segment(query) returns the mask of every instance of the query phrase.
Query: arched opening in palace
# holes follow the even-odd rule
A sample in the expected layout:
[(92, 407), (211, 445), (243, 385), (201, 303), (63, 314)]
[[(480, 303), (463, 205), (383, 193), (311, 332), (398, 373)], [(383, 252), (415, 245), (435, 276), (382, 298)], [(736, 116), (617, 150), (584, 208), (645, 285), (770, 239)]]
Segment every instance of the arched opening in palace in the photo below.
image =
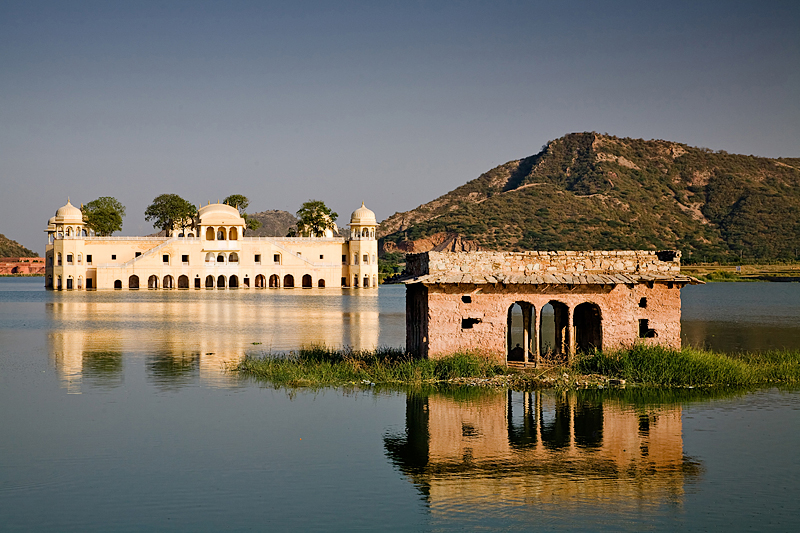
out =
[(565, 360), (568, 352), (569, 340), (569, 311), (568, 306), (555, 300), (552, 300), (542, 307), (541, 312), (539, 332), (540, 352), (540, 358), (544, 359), (550, 362), (561, 362)]
[(280, 286), (280, 279), (278, 275), (274, 274), (270, 276), (269, 281), (269, 287), (272, 288), (279, 288)]
[(187, 275), (180, 275), (178, 279), (178, 288), (181, 289), (188, 289), (189, 287), (189, 279)]
[(533, 305), (527, 302), (518, 301), (512, 304), (507, 311), (507, 362), (538, 362), (536, 347), (535, 322), (535, 309)]
[(302, 287), (305, 288), (312, 288), (313, 286), (312, 278), (309, 274), (305, 274), (302, 278)]
[(165, 275), (163, 279), (162, 287), (165, 289), (173, 289), (174, 287), (174, 278), (170, 275)]
[(136, 275), (131, 275), (129, 278), (129, 289), (138, 289), (139, 287), (139, 277)]
[(264, 288), (265, 286), (265, 276), (260, 274), (255, 277), (255, 288)]
[(318, 281), (318, 288), (325, 288), (326, 284), (324, 279), (320, 278)]
[(602, 316), (599, 306), (593, 303), (585, 302), (575, 307), (573, 314), (573, 323), (575, 335), (575, 343), (576, 351), (580, 353), (590, 353), (596, 350), (602, 350)]
[(217, 240), (225, 240), (226, 234), (224, 230), (225, 229), (220, 228), (217, 232)]
[(208, 252), (205, 257), (205, 262), (208, 263), (213, 263), (215, 260), (215, 254), (212, 252)]
[(82, 276), (79, 276), (77, 280), (77, 289), (79, 290), (83, 289), (83, 280)]
[(72, 228), (70, 227), (68, 227), (66, 231), (66, 236), (68, 237), (72, 236)]
[(73, 278), (72, 276), (68, 276), (67, 281), (67, 290), (72, 290), (73, 288)]
[(292, 275), (288, 274), (284, 276), (283, 284), (284, 288), (294, 288), (294, 279)]
[(238, 231), (236, 227), (232, 227), (230, 230), (229, 235), (229, 240), (238, 240)]
[(235, 252), (231, 252), (228, 259), (229, 263), (237, 263), (238, 261), (238, 254)]
[(62, 254), (59, 252), (57, 255), (57, 266), (62, 266)]
[(237, 276), (235, 275), (231, 275), (229, 279), (229, 288), (238, 288), (239, 284), (239, 281)]
[(363, 288), (369, 288), (370, 284), (370, 280), (369, 275), (364, 275), (363, 280)]
[(158, 276), (154, 275), (150, 275), (148, 279), (148, 289), (157, 289), (158, 287)]
[(221, 253), (217, 255), (216, 260), (217, 263), (225, 263), (225, 258), (224, 254)]
[[(122, 289), (122, 281), (118, 279), (114, 281), (114, 289)], [(60, 276), (59, 278), (59, 290), (60, 288)]]
[(214, 241), (214, 228), (212, 227), (208, 227), (206, 231), (206, 240), (212, 241), (213, 239)]
[(243, 279), (243, 285), (244, 287), (249, 288), (250, 286), (250, 280), (248, 276), (246, 274)]
[(225, 288), (226, 284), (226, 279), (224, 275), (219, 275), (217, 279), (217, 287), (218, 289), (223, 288)]
[(205, 288), (208, 289), (213, 289), (214, 287), (214, 277), (211, 275), (207, 275), (205, 281)]

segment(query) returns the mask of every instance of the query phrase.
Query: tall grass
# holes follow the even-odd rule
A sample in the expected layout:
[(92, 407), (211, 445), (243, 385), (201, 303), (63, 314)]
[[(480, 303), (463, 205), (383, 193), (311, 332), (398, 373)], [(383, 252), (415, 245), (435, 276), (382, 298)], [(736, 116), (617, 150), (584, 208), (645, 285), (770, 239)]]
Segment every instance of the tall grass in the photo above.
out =
[(572, 365), (528, 372), (511, 370), (477, 353), (458, 353), (439, 359), (416, 359), (399, 349), (387, 348), (360, 351), (313, 346), (285, 354), (264, 354), (246, 357), (236, 369), (243, 373), (281, 386), (334, 386), (353, 383), (422, 385), (466, 378), (488, 379), (511, 374), (505, 381), (512, 380), (516, 386), (528, 387), (566, 385), (573, 383), (582, 375), (598, 375), (646, 385), (672, 387), (699, 386), (730, 387), (754, 386), (775, 383), (800, 383), (800, 351), (774, 351), (758, 354), (727, 355), (691, 348), (675, 350), (658, 346), (637, 345), (627, 349), (577, 357)]
[(692, 348), (677, 350), (656, 346), (637, 345), (628, 349), (610, 353), (600, 353), (578, 358), (574, 366), (577, 371), (625, 379), (633, 382), (665, 386), (745, 386), (780, 382), (793, 383), (800, 382), (800, 351), (774, 351), (757, 354), (728, 355)]
[(312, 346), (282, 355), (265, 354), (259, 357), (248, 356), (238, 367), (239, 371), (278, 385), (315, 386), (336, 385), (350, 383), (403, 383), (416, 384), (449, 380), (460, 377), (475, 378), (486, 378), (505, 373), (505, 368), (478, 354), (472, 353), (457, 353), (441, 359), (416, 359), (399, 349), (387, 348), (360, 351), (331, 349), (323, 346)]

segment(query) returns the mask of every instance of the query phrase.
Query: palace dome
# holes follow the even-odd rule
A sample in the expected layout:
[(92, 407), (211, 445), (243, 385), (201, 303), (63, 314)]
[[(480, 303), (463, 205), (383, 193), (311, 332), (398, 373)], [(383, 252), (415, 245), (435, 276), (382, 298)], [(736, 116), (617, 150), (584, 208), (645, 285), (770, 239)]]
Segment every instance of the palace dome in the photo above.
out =
[(83, 215), (80, 209), (72, 205), (68, 199), (67, 204), (59, 208), (56, 212), (52, 220), (53, 222), (68, 223), (83, 223)]
[(245, 221), (240, 215), (237, 208), (226, 204), (217, 203), (200, 207), (198, 211), (198, 216), (202, 225), (245, 225)]
[(364, 203), (363, 201), (361, 207), (355, 210), (351, 215), (350, 224), (371, 225), (377, 225), (376, 218), (374, 212), (369, 209), (365, 207)]

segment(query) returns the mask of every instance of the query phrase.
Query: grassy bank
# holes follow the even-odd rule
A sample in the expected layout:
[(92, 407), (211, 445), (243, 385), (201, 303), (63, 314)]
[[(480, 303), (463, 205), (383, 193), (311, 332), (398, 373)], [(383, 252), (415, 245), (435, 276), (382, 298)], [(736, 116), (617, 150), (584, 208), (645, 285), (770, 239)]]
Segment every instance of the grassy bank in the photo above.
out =
[(458, 383), (476, 385), (508, 386), (518, 388), (561, 387), (595, 387), (623, 383), (662, 387), (723, 387), (756, 386), (779, 383), (800, 384), (800, 351), (774, 351), (761, 354), (744, 354), (732, 356), (689, 348), (678, 351), (657, 347), (637, 346), (627, 350), (578, 357), (572, 365), (522, 370), (509, 369), (474, 353), (459, 353), (440, 359), (415, 359), (398, 349), (386, 348), (362, 351), (336, 350), (323, 347), (311, 347), (287, 354), (264, 354), (248, 357), (235, 368), (243, 374), (280, 386), (316, 387), (367, 384), (401, 384)]
[(800, 263), (776, 263), (774, 264), (749, 264), (737, 265), (701, 264), (683, 265), (681, 269), (682, 273), (697, 277), (703, 281), (716, 282), (747, 281), (800, 281)]

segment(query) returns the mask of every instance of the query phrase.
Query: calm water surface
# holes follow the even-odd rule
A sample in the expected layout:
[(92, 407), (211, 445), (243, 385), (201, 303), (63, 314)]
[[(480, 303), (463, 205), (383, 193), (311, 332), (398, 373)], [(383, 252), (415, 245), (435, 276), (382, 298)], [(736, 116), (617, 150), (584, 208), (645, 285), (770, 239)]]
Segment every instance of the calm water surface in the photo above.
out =
[[(104, 293), (55, 293), (42, 291), (40, 278), (0, 280), (0, 531), (157, 530), (491, 530), (800, 530), (800, 392), (771, 390), (711, 396), (697, 391), (638, 394), (636, 390), (528, 393), (466, 389), (412, 391), (375, 389), (276, 390), (224, 371), (246, 353), (292, 349), (310, 343), (366, 348), (404, 344), (404, 295), (402, 287), (384, 287), (377, 291), (151, 291)], [(729, 351), (800, 346), (800, 284), (711, 284), (683, 289), (684, 342)]]

